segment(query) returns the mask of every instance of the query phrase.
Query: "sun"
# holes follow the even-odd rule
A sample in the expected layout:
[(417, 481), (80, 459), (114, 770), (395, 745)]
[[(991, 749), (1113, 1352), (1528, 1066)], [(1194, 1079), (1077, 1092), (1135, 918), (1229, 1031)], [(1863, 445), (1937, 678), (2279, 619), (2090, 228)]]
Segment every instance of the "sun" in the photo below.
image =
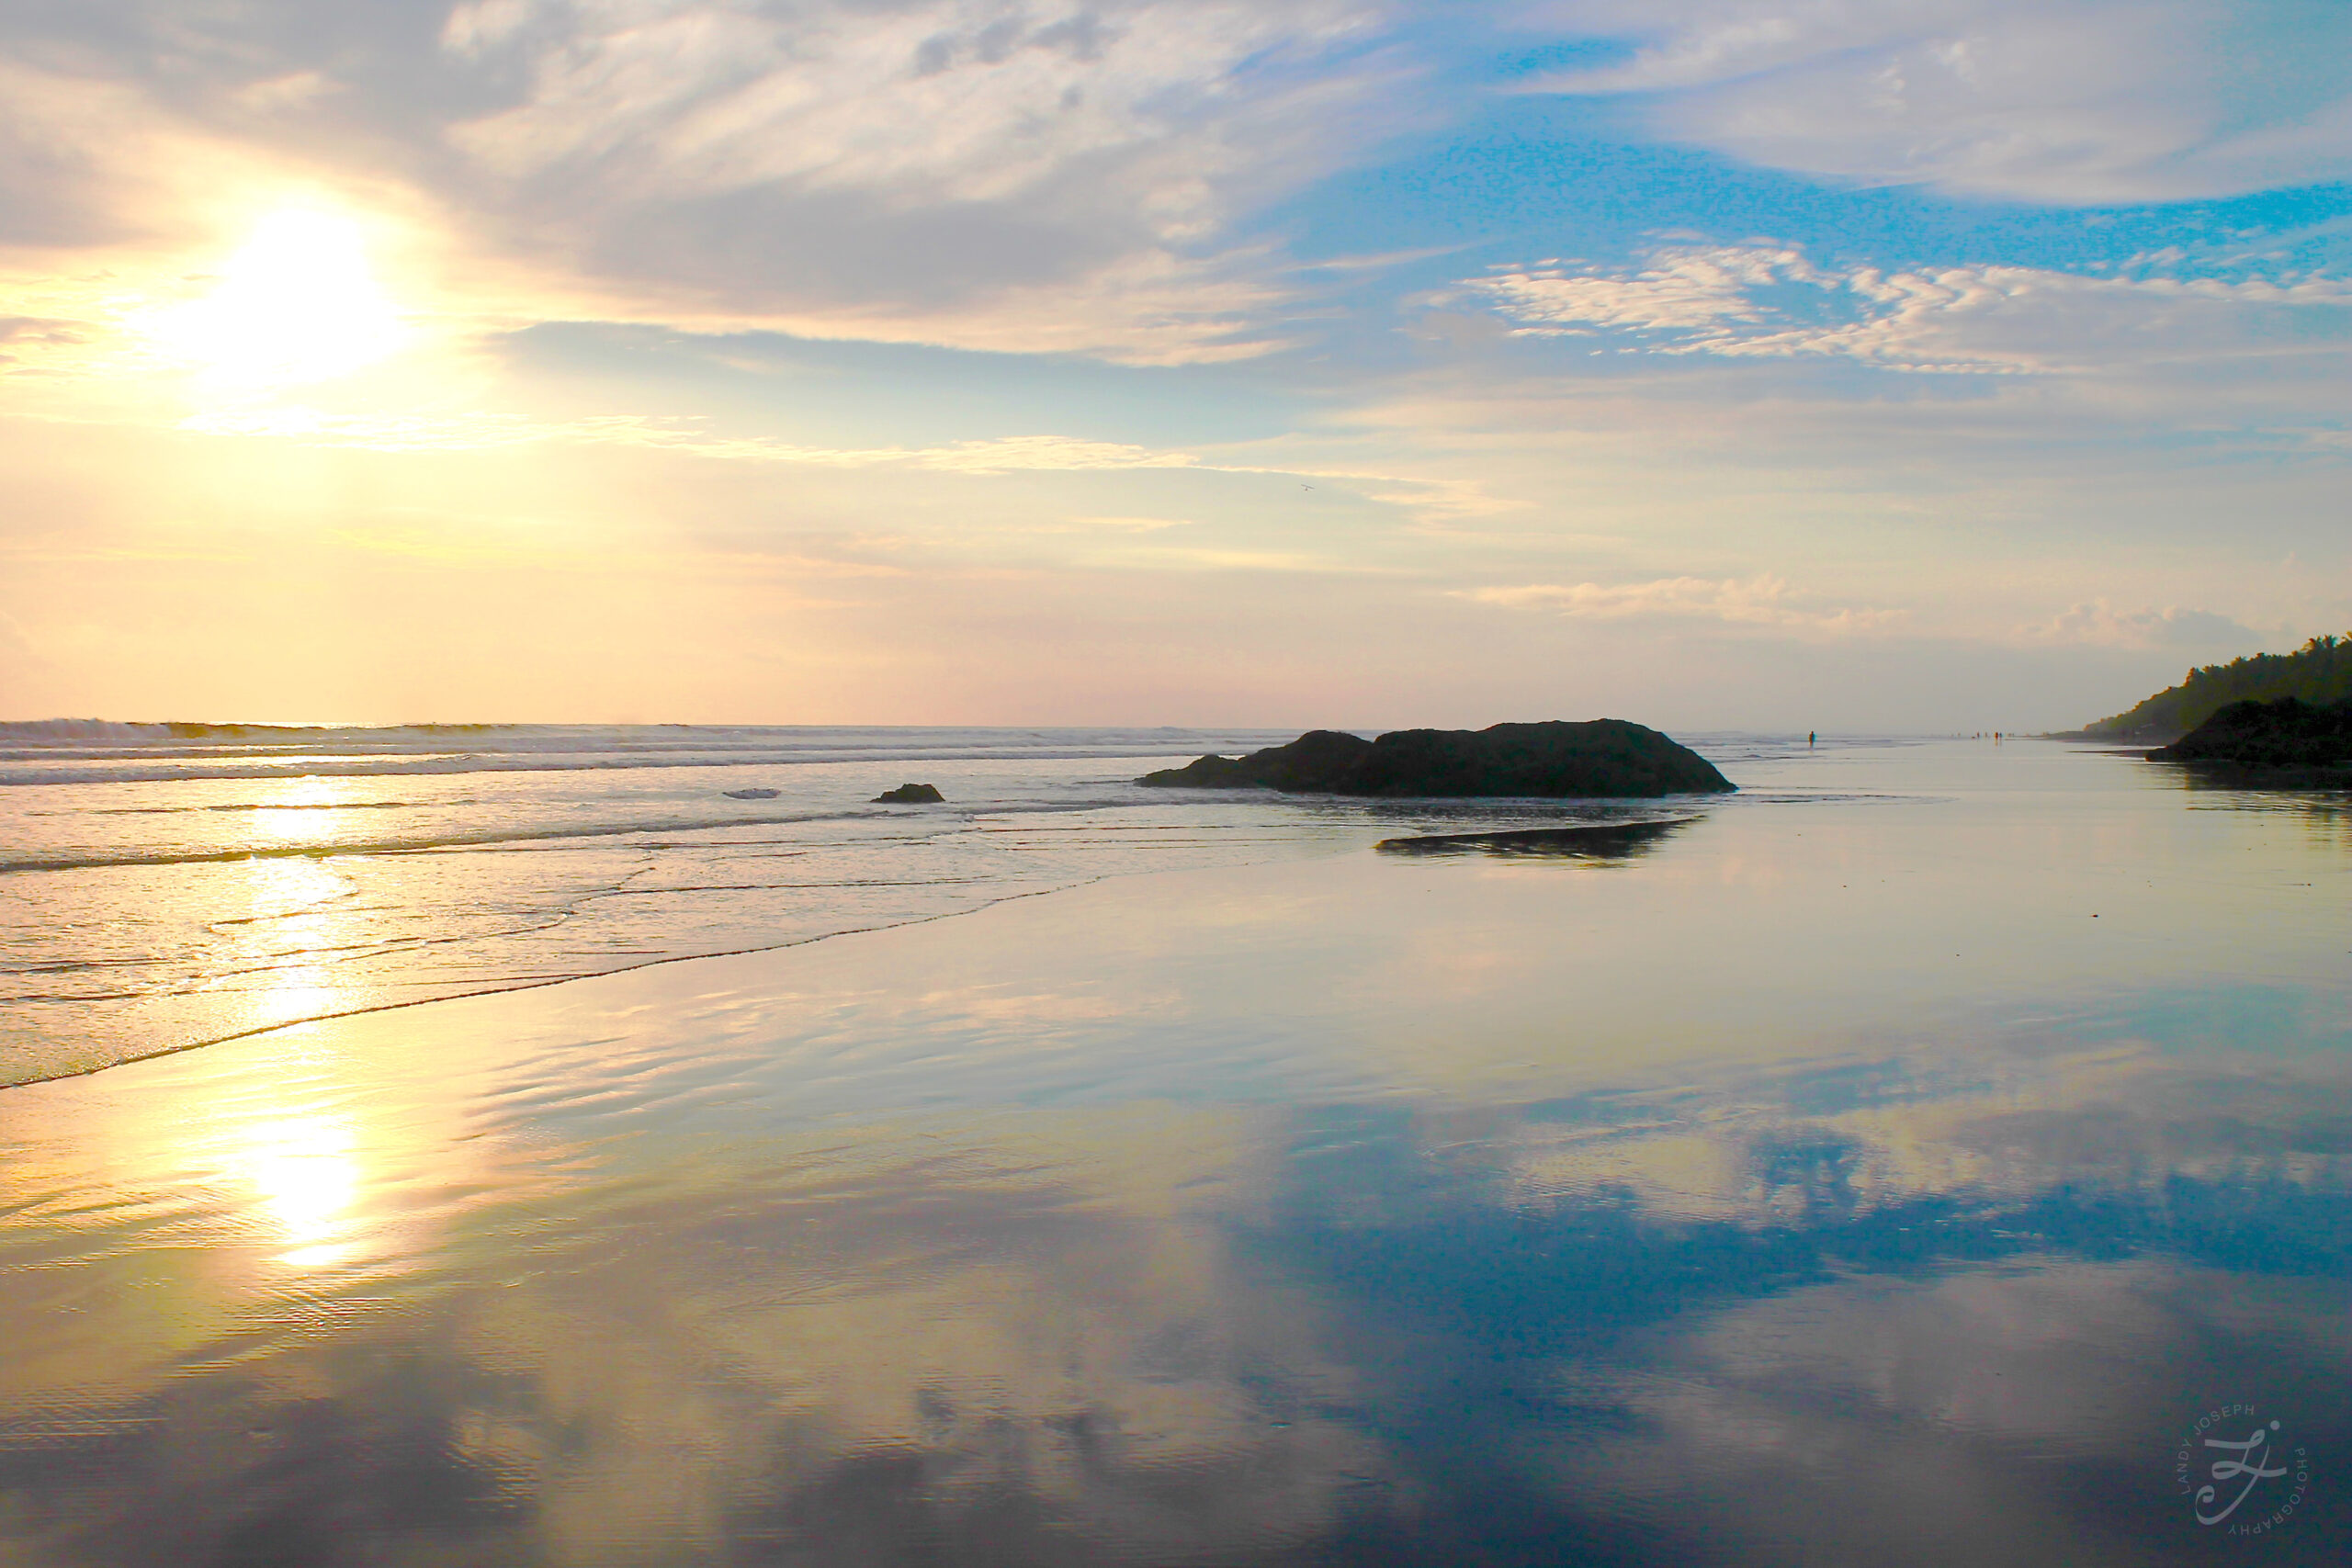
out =
[(220, 269), (219, 281), (205, 297), (155, 314), (147, 324), (147, 336), (165, 354), (194, 367), (206, 382), (224, 389), (260, 391), (338, 378), (388, 357), (404, 346), (411, 333), (369, 265), (362, 225), (348, 215), (311, 208), (288, 208), (261, 220), (245, 243)]

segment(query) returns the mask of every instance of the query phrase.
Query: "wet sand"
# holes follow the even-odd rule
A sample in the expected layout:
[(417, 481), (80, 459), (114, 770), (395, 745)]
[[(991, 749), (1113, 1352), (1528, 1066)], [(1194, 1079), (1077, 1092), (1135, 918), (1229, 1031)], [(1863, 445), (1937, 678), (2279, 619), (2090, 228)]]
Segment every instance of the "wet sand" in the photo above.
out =
[[(2130, 761), (2021, 746), (1996, 759), (1956, 747), (1852, 762), (1851, 792), (1727, 805), (1668, 832), (1582, 853), (1515, 843), (1118, 879), (926, 925), (315, 1024), (0, 1096), (0, 1560), (13, 1563), (1954, 1563), (2337, 1562), (2352, 1556), (2351, 829), (2326, 801), (2188, 795)], [(2210, 1527), (2175, 1470), (2178, 1441), (2208, 1410), (2241, 1404), (2303, 1461)]]

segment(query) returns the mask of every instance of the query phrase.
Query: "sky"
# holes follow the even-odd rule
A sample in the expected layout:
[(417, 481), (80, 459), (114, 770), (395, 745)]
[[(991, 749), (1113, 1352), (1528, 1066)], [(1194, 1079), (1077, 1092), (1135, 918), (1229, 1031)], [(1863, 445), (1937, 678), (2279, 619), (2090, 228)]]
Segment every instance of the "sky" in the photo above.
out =
[(2098, 718), (2207, 663), (2352, 626), (2352, 12), (2341, 0), (16, 0), (0, 27), (0, 718), (1379, 726), (1616, 716), (1674, 729), (2037, 729)]

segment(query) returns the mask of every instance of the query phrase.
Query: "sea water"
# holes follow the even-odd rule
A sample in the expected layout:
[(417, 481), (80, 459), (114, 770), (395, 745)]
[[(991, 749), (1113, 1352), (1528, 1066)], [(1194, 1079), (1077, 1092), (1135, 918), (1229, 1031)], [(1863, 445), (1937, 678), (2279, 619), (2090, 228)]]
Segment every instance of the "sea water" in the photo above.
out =
[(1533, 840), (1484, 829), (1537, 822), (1262, 798), (1145, 803), (1174, 822), (1248, 821), (1263, 841), (1217, 863), (1138, 856), (1128, 872), (918, 924), (294, 1026), (0, 1096), (0, 1558), (27, 1563), (699, 1562), (1345, 1565), (2343, 1563), (2352, 1542), (2352, 816), (2340, 795), (2217, 790), (2139, 758), (2042, 743), (1709, 744), (1742, 794), (1646, 806), (1653, 828)]
[[(1386, 806), (1282, 803), (1266, 792), (1177, 793), (1137, 787), (1136, 775), (1210, 751), (1237, 754), (1295, 738), (1295, 732), (1239, 729), (439, 726), (369, 728), (52, 721), (0, 725), (0, 1084), (57, 1076), (312, 1018), (579, 977), (679, 957), (757, 949), (942, 916), (1121, 873), (1330, 852), (1448, 821), (1513, 823), (1656, 813), (1641, 803)], [(946, 797), (939, 807), (878, 806), (872, 797), (904, 782), (933, 783)], [(1751, 758), (1787, 748), (1785, 738), (1718, 737), (1719, 755)]]

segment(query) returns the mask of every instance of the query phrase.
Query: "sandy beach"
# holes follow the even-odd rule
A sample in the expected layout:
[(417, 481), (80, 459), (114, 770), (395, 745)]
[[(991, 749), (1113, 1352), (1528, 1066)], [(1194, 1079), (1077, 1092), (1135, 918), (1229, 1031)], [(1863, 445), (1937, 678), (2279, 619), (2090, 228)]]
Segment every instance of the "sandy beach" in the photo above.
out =
[[(2174, 1488), (2173, 1439), (2209, 1405), (2251, 1403), (2315, 1456), (2352, 1438), (2345, 907), (2352, 869), (2340, 815), (2232, 796), (2201, 802), (2116, 760), (2045, 747), (1993, 757), (1950, 744), (1850, 761), (1852, 790), (1721, 807), (1618, 857), (1357, 851), (1317, 861), (1125, 876), (893, 931), (311, 1024), (2, 1094), (0, 1541), (23, 1562), (2139, 1562), (2190, 1561), (2211, 1542)], [(2266, 1562), (2335, 1562), (2352, 1535), (2317, 1481)]]

